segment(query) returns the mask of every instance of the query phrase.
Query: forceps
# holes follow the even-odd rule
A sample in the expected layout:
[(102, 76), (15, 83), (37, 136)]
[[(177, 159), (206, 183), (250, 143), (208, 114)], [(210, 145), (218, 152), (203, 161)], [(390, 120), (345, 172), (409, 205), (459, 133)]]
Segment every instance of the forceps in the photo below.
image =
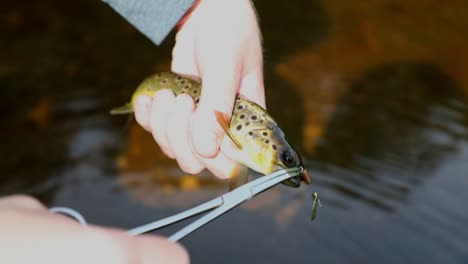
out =
[[(299, 175), (303, 172), (303, 167), (296, 167), (277, 171), (271, 174), (259, 178), (243, 185), (229, 192), (209, 201), (175, 215), (170, 216), (154, 222), (150, 223), (128, 230), (129, 234), (134, 236), (149, 232), (177, 222), (212, 209), (214, 210), (203, 216), (186, 226), (169, 237), (168, 240), (174, 242), (179, 240), (211, 221), (242, 203), (261, 193), (285, 180)], [(67, 214), (76, 219), (76, 214), (80, 215), (75, 211), (73, 215), (64, 210), (55, 210), (57, 212)], [(49, 211), (54, 211), (52, 207)]]

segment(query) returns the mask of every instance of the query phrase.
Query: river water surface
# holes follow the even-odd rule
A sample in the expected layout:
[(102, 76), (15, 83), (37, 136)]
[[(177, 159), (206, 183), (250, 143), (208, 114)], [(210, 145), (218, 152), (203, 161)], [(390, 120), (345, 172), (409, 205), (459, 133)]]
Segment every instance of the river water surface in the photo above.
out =
[[(193, 263), (377, 263), (468, 263), (468, 79), (468, 18), (467, 1), (365, 1), (358, 4), (351, 1), (277, 1), (257, 0), (256, 4), (264, 37), (265, 77), (268, 109), (283, 127), (289, 139), (302, 154), (313, 181), (312, 185), (294, 189), (279, 185), (235, 209), (181, 241), (190, 252)], [(33, 195), (49, 206), (67, 206), (77, 209), (93, 224), (128, 229), (184, 210), (226, 192), (228, 184), (205, 172), (198, 176), (187, 175), (161, 153), (150, 135), (125, 117), (108, 116), (108, 110), (125, 102), (141, 80), (154, 71), (169, 69), (173, 34), (160, 48), (154, 45), (102, 2), (87, 0), (72, 2), (47, 0), (36, 2), (7, 0), (0, 3), (0, 111), (2, 118), (0, 133), (1, 158), (0, 194), (25, 193)], [(322, 204), (315, 222), (310, 221), (313, 191), (318, 191)], [(156, 233), (167, 236), (182, 226), (178, 225)]]

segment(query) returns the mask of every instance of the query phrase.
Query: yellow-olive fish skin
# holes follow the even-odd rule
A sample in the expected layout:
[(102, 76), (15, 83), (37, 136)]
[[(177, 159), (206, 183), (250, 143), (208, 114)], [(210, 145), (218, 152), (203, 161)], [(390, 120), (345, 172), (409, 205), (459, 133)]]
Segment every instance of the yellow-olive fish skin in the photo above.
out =
[[(283, 132), (265, 109), (253, 102), (241, 96), (237, 96), (233, 110), (231, 115), (223, 114), (219, 112), (215, 113), (216, 118), (227, 134), (243, 154), (238, 162), (256, 171), (266, 175), (280, 169), (296, 167), (300, 167), (304, 168), (301, 158), (286, 140)], [(196, 105), (199, 103), (201, 91), (201, 83), (197, 81), (169, 72), (165, 72), (155, 74), (147, 78), (141, 83), (132, 96), (131, 101), (125, 105), (111, 110), (111, 114), (125, 114), (133, 112), (133, 106), (138, 96), (143, 95), (153, 97), (156, 92), (162, 89), (169, 89), (176, 95), (187, 94), (192, 97)], [(299, 187), (301, 180), (310, 185), (311, 180), (305, 168), (301, 176), (294, 177), (283, 182), (285, 184), (292, 187)]]

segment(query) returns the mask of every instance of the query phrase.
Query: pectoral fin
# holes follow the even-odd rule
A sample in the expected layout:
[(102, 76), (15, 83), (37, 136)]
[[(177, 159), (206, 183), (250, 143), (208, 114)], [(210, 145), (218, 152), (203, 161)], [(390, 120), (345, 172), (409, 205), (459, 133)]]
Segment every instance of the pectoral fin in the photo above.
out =
[(229, 187), (229, 191), (231, 191), (243, 185), (248, 182), (248, 167), (245, 166), (239, 163), (237, 163), (231, 175), (230, 185)]
[(242, 149), (242, 147), (240, 143), (236, 140), (234, 136), (231, 132), (229, 128), (230, 122), (230, 118), (227, 114), (217, 111), (215, 111), (215, 116), (217, 121), (221, 126), (225, 132), (236, 146), (240, 149)]
[(111, 109), (110, 112), (111, 115), (124, 114), (129, 114), (133, 112), (133, 107), (131, 103), (128, 103), (124, 105), (123, 106)]

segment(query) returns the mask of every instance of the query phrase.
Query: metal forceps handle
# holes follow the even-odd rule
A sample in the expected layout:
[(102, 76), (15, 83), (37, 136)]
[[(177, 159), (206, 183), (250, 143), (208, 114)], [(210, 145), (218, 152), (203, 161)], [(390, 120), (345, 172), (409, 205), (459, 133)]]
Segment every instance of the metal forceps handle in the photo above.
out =
[[(298, 167), (278, 171), (250, 182), (241, 186), (234, 190), (214, 199), (187, 210), (175, 215), (141, 226), (128, 230), (129, 235), (138, 235), (158, 229), (209, 210), (215, 209), (180, 230), (167, 239), (174, 242), (179, 240), (221, 215), (245, 201), (285, 180), (298, 175), (302, 172), (303, 168)], [(53, 213), (61, 213), (72, 217), (83, 225), (87, 225), (85, 219), (76, 211), (70, 208), (62, 207), (53, 207), (48, 210)]]
[[(170, 225), (182, 220), (193, 216), (198, 214), (220, 206), (224, 203), (221, 196), (210, 201), (197, 206), (188, 210), (182, 212), (175, 215), (170, 216), (154, 222), (150, 223), (128, 230), (129, 235), (138, 235), (152, 231), (161, 228), (165, 226)], [(177, 241), (176, 239), (172, 241)]]
[(137, 235), (151, 231), (171, 224), (209, 210), (215, 208), (215, 209), (177, 232), (167, 239), (174, 242), (179, 240), (211, 221), (245, 201), (262, 192), (287, 179), (299, 175), (303, 168), (293, 168), (275, 172), (269, 175), (261, 177), (219, 197), (175, 215), (135, 228), (129, 230), (128, 233), (132, 235)]

